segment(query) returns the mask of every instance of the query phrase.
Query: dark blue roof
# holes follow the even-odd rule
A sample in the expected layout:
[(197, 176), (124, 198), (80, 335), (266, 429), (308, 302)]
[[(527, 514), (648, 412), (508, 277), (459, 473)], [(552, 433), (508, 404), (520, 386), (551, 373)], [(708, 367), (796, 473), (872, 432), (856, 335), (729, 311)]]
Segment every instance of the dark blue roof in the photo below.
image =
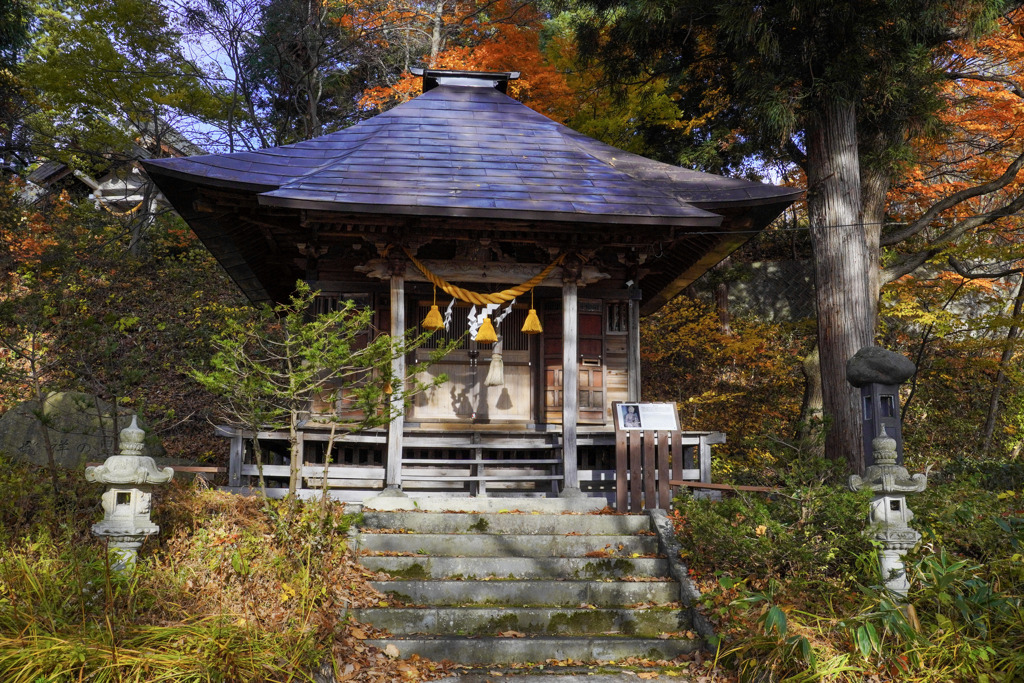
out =
[(723, 220), (713, 209), (792, 201), (799, 191), (687, 170), (626, 153), (582, 135), (543, 116), (493, 88), (443, 84), (410, 101), (347, 129), (297, 144), (249, 152), (147, 161), (147, 170), (162, 185), (161, 176), (212, 186), (258, 191), (260, 205), (360, 213), (616, 223), (715, 227)]

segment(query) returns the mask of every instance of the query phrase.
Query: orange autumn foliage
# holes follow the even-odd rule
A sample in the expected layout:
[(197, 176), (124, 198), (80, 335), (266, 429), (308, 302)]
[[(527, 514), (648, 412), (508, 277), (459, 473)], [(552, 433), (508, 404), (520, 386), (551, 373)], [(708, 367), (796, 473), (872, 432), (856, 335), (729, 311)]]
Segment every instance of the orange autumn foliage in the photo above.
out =
[[(554, 120), (562, 123), (572, 115), (569, 105), (574, 98), (563, 74), (547, 62), (541, 49), (540, 37), (544, 16), (532, 5), (523, 5), (513, 0), (500, 0), (489, 7), (485, 15), (474, 2), (460, 6), (455, 17), (447, 20), (456, 32), (448, 47), (437, 54), (431, 68), (476, 71), (519, 71), (521, 77), (509, 84), (509, 95)], [(421, 79), (407, 71), (392, 86), (372, 88), (365, 91), (360, 102), (361, 108), (382, 110), (409, 100), (421, 92)]]
[[(938, 200), (1002, 175), (1013, 160), (1024, 151), (1021, 123), (1024, 119), (1024, 35), (1024, 11), (1020, 9), (1001, 19), (999, 29), (976, 42), (960, 41), (952, 43), (943, 59), (953, 77), (943, 85), (940, 95), (947, 104), (939, 116), (943, 134), (920, 138), (914, 142), (916, 158), (906, 172), (904, 180), (890, 192), (890, 208), (895, 220), (913, 219)], [(1014, 181), (996, 193), (983, 195), (952, 208), (944, 216), (945, 220), (959, 219), (985, 211), (1024, 191), (1024, 174), (1019, 174)], [(1009, 217), (998, 221), (985, 239), (997, 239), (1024, 226), (1018, 217)]]

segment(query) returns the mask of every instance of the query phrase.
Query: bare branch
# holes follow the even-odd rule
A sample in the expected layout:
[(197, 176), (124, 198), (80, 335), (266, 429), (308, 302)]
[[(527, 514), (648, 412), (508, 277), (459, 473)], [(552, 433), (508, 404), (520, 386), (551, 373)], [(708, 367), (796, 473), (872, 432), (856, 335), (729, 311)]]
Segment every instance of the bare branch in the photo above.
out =
[(950, 79), (961, 80), (973, 80), (987, 82), (1001, 83), (1008, 86), (1008, 91), (1021, 98), (1024, 98), (1024, 91), (1018, 83), (1006, 77), (960, 72), (951, 72), (947, 74)]
[[(993, 180), (952, 194), (929, 207), (921, 217), (904, 228), (883, 236), (879, 243), (883, 246), (891, 246), (912, 237), (927, 227), (943, 212), (973, 198), (994, 192), (1005, 187), (1013, 182), (1024, 165), (1024, 153), (1021, 153), (1006, 169), (1002, 175)], [(955, 235), (960, 236), (968, 229), (979, 226), (1008, 214), (1000, 210), (983, 214), (963, 222), (965, 224), (973, 220), (992, 216), (991, 220), (979, 220)], [(1021, 198), (1018, 198), (1006, 206), (1020, 206)], [(956, 226), (945, 233), (953, 232)], [(945, 241), (945, 235), (939, 239)]]
[(883, 269), (881, 276), (881, 283), (888, 283), (913, 272), (945, 249), (947, 245), (953, 242), (972, 230), (1018, 212), (1024, 209), (1024, 192), (1012, 201), (994, 210), (976, 215), (955, 223), (930, 242), (929, 246), (915, 253), (906, 255), (897, 262)]

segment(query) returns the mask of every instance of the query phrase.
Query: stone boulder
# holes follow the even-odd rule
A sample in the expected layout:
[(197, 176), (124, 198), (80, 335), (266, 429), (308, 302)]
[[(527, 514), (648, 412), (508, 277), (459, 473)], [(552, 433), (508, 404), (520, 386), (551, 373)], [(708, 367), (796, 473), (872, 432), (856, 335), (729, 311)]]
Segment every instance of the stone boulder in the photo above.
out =
[[(119, 432), (131, 423), (133, 412), (124, 408), (115, 409), (111, 404), (88, 394), (77, 392), (54, 392), (45, 399), (43, 413), (57, 464), (70, 469), (80, 468), (87, 462), (101, 462), (116, 452)], [(42, 424), (38, 416), (38, 401), (24, 401), (0, 416), (0, 450), (15, 459), (43, 466), (48, 465)], [(147, 434), (143, 455), (158, 457), (165, 455), (165, 451), (153, 435)]]
[(847, 363), (846, 369), (848, 382), (855, 387), (863, 387), (869, 384), (894, 385), (901, 384), (911, 377), (916, 370), (915, 364), (907, 358), (899, 354), (877, 346), (867, 346), (860, 349)]

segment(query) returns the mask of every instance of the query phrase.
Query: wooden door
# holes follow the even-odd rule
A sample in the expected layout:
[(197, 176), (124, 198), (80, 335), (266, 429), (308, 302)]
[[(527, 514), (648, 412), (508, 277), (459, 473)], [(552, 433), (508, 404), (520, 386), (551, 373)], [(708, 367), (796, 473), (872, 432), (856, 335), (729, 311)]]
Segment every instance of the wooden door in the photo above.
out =
[[(579, 304), (578, 325), (579, 416), (578, 421), (582, 424), (606, 424), (606, 402), (603, 321), (601, 302), (581, 300)], [(561, 423), (563, 402), (562, 313), (559, 301), (552, 301), (545, 307), (543, 352), (545, 385), (544, 400), (545, 418), (548, 423)]]

